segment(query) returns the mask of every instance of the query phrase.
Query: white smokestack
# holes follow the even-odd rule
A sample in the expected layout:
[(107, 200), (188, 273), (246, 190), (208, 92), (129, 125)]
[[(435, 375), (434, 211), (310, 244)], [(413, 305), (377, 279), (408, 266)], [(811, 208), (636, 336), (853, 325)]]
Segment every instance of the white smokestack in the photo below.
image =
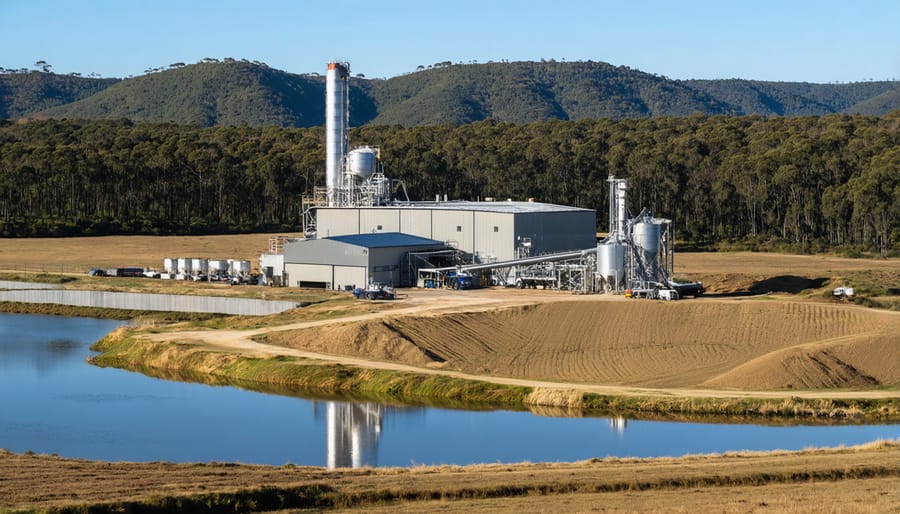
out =
[(328, 201), (328, 206), (334, 206), (338, 204), (339, 200), (337, 192), (341, 185), (342, 181), (343, 162), (348, 150), (349, 104), (349, 63), (330, 62), (328, 66), (326, 80), (326, 181)]

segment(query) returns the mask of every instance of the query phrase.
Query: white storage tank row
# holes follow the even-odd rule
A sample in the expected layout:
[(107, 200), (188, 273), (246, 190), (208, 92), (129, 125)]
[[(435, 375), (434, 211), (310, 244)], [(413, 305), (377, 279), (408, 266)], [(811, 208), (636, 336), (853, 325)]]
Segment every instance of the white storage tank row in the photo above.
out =
[(218, 275), (230, 274), (233, 275), (241, 274), (246, 275), (251, 272), (251, 262), (247, 260), (230, 259), (226, 260), (217, 259), (195, 258), (165, 258), (163, 264), (164, 272), (170, 274), (199, 275), (213, 274)]

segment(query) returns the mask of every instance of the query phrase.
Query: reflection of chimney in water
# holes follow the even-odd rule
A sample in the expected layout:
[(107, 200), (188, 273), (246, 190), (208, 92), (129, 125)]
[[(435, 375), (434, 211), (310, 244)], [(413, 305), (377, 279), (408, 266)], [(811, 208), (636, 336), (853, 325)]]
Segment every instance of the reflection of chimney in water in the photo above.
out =
[(612, 430), (616, 433), (620, 435), (624, 434), (624, 432), (627, 426), (627, 419), (623, 417), (618, 417), (616, 418), (610, 418), (609, 423)]
[(371, 402), (357, 403), (352, 403), (328, 401), (326, 405), (327, 421), (327, 468), (377, 466), (378, 439), (380, 435), (384, 413), (384, 407)]

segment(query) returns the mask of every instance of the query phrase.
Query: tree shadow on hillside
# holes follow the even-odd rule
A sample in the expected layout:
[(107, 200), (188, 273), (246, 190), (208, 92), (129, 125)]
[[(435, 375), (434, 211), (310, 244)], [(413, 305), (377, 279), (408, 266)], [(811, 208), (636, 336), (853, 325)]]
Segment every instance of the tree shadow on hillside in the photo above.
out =
[(749, 287), (743, 290), (720, 293), (708, 293), (703, 296), (710, 297), (731, 297), (763, 295), (773, 293), (782, 293), (797, 294), (805, 290), (822, 288), (829, 280), (828, 278), (812, 278), (789, 275), (783, 275), (769, 278), (752, 283)]

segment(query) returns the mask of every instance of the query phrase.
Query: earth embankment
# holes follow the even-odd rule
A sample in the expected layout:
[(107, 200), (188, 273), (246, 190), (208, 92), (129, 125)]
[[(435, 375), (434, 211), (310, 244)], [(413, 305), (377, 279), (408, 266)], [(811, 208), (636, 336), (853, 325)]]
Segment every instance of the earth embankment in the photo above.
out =
[(267, 334), (265, 343), (318, 352), (355, 356), (433, 367), (479, 375), (644, 387), (705, 387), (761, 390), (772, 389), (863, 388), (900, 385), (900, 314), (863, 309), (854, 306), (780, 300), (735, 301), (717, 300), (674, 302), (607, 302), (590, 300), (553, 302), (476, 312), (455, 312), (438, 315), (387, 316), (383, 318)]

